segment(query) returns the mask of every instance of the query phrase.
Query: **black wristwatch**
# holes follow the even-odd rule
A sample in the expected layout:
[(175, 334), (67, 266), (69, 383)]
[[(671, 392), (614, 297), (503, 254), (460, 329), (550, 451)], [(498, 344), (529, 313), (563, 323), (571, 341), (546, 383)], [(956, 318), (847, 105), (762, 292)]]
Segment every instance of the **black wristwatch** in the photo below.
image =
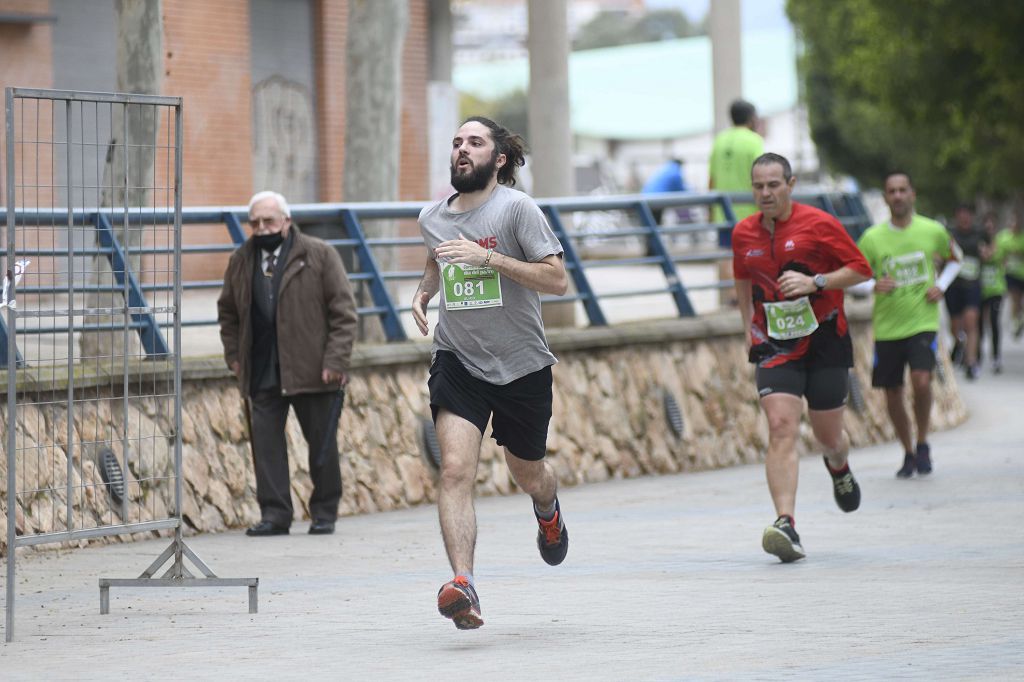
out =
[(823, 274), (816, 274), (813, 278), (813, 284), (817, 287), (818, 292), (824, 290), (827, 284), (827, 277)]

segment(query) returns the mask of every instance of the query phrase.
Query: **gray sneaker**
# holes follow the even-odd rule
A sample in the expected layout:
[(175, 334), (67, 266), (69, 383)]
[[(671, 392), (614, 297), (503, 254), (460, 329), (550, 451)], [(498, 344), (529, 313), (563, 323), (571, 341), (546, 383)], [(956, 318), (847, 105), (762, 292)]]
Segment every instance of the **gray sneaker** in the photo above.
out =
[(762, 539), (762, 547), (767, 553), (777, 556), (783, 563), (790, 563), (806, 557), (800, 542), (800, 538), (792, 524), (790, 517), (781, 515), (772, 525), (765, 529)]

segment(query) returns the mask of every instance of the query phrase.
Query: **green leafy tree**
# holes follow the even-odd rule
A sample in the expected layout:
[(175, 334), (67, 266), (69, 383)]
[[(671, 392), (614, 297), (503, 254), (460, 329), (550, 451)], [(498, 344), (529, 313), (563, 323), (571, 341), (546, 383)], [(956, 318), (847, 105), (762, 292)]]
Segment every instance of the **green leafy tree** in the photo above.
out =
[(912, 172), (922, 205), (930, 210), (948, 210), (956, 201), (982, 196), (997, 200), (1020, 194), (1024, 183), (1024, 47), (1020, 34), (1024, 21), (1024, 2), (940, 0), (830, 0), (787, 0), (787, 11), (805, 43), (801, 65), (812, 132), (824, 163), (833, 171), (848, 173), (867, 185), (877, 186), (886, 170), (899, 167)]
[(488, 117), (529, 140), (528, 119), (527, 111), (528, 105), (528, 97), (525, 90), (517, 90), (502, 97), (492, 100), (481, 99), (467, 93), (461, 93), (459, 105), (461, 119), (476, 115), (480, 115)]
[(583, 50), (682, 38), (706, 33), (702, 25), (693, 25), (684, 14), (678, 10), (668, 9), (651, 11), (634, 17), (628, 16), (621, 12), (604, 11), (599, 13), (589, 22), (581, 27), (573, 43), (573, 50)]

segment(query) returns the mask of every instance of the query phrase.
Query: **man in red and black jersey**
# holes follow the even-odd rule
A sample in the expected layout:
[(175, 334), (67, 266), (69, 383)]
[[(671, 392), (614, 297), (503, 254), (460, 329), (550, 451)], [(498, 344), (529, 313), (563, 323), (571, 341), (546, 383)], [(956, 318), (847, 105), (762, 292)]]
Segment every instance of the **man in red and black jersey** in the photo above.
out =
[(750, 361), (756, 365), (757, 390), (769, 424), (769, 444), (766, 456), (766, 476), (778, 519), (764, 531), (762, 547), (787, 563), (805, 556), (795, 529), (794, 514), (798, 475), (798, 459), (795, 446), (805, 397), (814, 436), (825, 446), (825, 464), (832, 477), (835, 500), (842, 510), (850, 513), (860, 505), (860, 489), (847, 464), (849, 444), (843, 429), (843, 416), (853, 355), (843, 304), (845, 288), (871, 278), (871, 268), (841, 224), (826, 212), (790, 200), (795, 182), (788, 159), (768, 152), (754, 161), (751, 173), (753, 196), (760, 211), (738, 223), (732, 234), (733, 268), (739, 306), (748, 338)]

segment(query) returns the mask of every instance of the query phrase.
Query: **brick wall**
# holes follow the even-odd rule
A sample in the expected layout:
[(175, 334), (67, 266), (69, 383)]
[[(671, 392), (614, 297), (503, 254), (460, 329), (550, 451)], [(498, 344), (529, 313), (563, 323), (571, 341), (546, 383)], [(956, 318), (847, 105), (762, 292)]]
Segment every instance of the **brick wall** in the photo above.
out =
[[(253, 183), (250, 33), (249, 0), (163, 0), (165, 72), (162, 93), (184, 97), (184, 172), (182, 200), (184, 206), (238, 205), (247, 202)], [(341, 201), (345, 124), (345, 39), (347, 28), (347, 0), (313, 0), (315, 27), (316, 98), (318, 133), (318, 201)], [(409, 0), (409, 26), (403, 54), (403, 97), (401, 119), (401, 161), (399, 199), (421, 200), (429, 197), (427, 122), (428, 0)], [(0, 84), (50, 88), (53, 81), (51, 30), (48, 23), (23, 25), (0, 25)], [(225, 255), (186, 257), (184, 274), (187, 279), (216, 279), (223, 273)], [(192, 244), (227, 242), (227, 232), (219, 225), (206, 228), (186, 227), (185, 241)], [(46, 13), (51, 7), (45, 0), (0, 0), (0, 11)], [(402, 225), (403, 234), (416, 234), (414, 222)], [(165, 178), (158, 177), (156, 186), (164, 186)]]
[(164, 12), (165, 79), (163, 93), (184, 96), (184, 159), (183, 202), (185, 206), (245, 203), (252, 187), (251, 156), (250, 54), (248, 0), (222, 0), (207, 2), (165, 0)]
[(315, 55), (317, 86), (317, 116), (319, 131), (318, 179), (320, 200), (327, 202), (341, 202), (344, 153), (346, 66), (347, 0), (317, 0), (314, 7)]
[(409, 22), (402, 63), (403, 95), (401, 119), (400, 185), (399, 192), (401, 200), (424, 200), (429, 198), (429, 163), (427, 93), (426, 84), (429, 79), (429, 51), (428, 0), (409, 0)]
[[(219, 0), (215, 2), (201, 2), (193, 0), (166, 0), (163, 4), (165, 74), (162, 92), (183, 97), (183, 165), (182, 206), (238, 205), (247, 202), (252, 185), (250, 42), (248, 0)], [(228, 255), (187, 256), (183, 260), (183, 279), (218, 279), (222, 276)], [(192, 244), (226, 243), (230, 241), (222, 224), (206, 227), (186, 226), (182, 241)]]
[[(51, 23), (1, 23), (0, 28), (0, 88), (15, 87), (52, 88), (52, 34)], [(50, 9), (48, 0), (0, 0), (0, 13), (47, 14)], [(5, 161), (0, 167), (0, 204), (6, 205), (6, 126), (0, 125), (0, 155)], [(34, 169), (35, 157), (29, 149), (30, 158), (26, 157), (26, 162)], [(33, 194), (29, 202), (36, 202), (37, 197)], [(48, 197), (41, 201), (48, 205)], [(35, 104), (30, 108), (35, 112)]]

